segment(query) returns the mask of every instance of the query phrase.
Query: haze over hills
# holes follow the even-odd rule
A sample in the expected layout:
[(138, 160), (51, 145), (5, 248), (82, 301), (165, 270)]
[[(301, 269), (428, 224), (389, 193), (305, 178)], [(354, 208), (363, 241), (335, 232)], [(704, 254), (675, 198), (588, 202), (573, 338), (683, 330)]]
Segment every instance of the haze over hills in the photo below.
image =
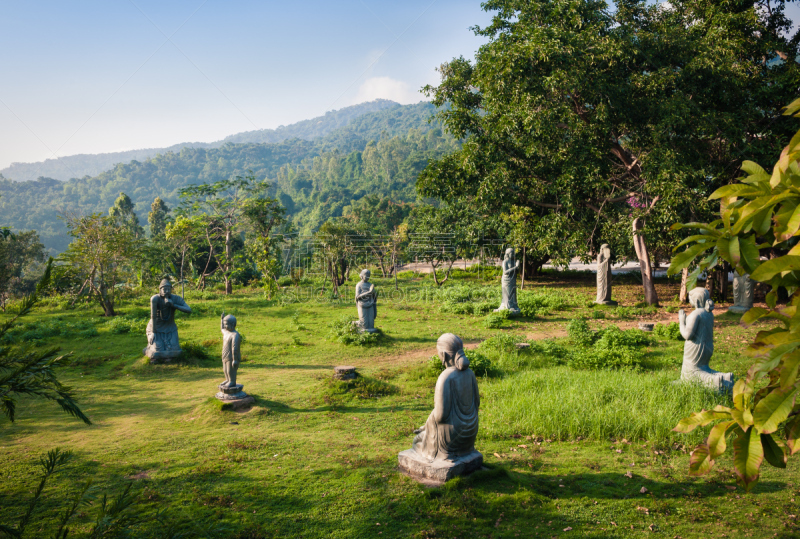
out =
[[(0, 176), (0, 225), (20, 230), (37, 230), (44, 244), (54, 252), (63, 251), (71, 239), (58, 213), (71, 212), (84, 215), (94, 212), (106, 213), (121, 191), (127, 193), (136, 205), (135, 210), (142, 225), (147, 226), (147, 214), (155, 197), (161, 197), (172, 209), (180, 203), (179, 190), (189, 184), (209, 183), (252, 172), (256, 178), (268, 180), (273, 186), (270, 194), (280, 199), (297, 231), (310, 234), (329, 218), (342, 215), (350, 205), (368, 195), (386, 196), (397, 202), (416, 201), (415, 185), (417, 176), (431, 158), (438, 158), (457, 149), (460, 142), (443, 132), (439, 124), (429, 121), (436, 109), (428, 102), (405, 106), (383, 101), (384, 109), (360, 114), (349, 119), (323, 117), (322, 123), (301, 122), (299, 127), (288, 126), (284, 131), (309, 135), (336, 122), (344, 124), (322, 136), (308, 140), (299, 137), (268, 143), (225, 143), (217, 147), (183, 147), (177, 151), (167, 151), (150, 158), (121, 163), (96, 175), (62, 181), (43, 177), (36, 180), (17, 182)], [(274, 136), (266, 132), (240, 133), (244, 137)]]
[(0, 175), (14, 181), (31, 181), (42, 177), (65, 181), (69, 179), (97, 175), (112, 168), (117, 164), (143, 160), (169, 152), (179, 152), (183, 147), (196, 148), (217, 148), (226, 143), (275, 143), (294, 138), (313, 140), (345, 126), (357, 117), (370, 113), (402, 106), (395, 102), (383, 99), (376, 100), (328, 112), (324, 115), (273, 129), (265, 129), (236, 133), (216, 142), (189, 142), (176, 144), (165, 148), (149, 148), (98, 154), (78, 154), (32, 163), (14, 163), (0, 171)]

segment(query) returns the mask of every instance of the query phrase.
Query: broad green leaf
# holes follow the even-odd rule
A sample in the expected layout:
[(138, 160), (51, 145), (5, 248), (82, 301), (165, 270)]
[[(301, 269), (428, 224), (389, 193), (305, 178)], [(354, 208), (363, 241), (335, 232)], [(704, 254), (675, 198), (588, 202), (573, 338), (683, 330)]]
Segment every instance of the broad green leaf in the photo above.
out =
[(765, 301), (770, 309), (774, 309), (776, 305), (777, 301), (777, 290), (773, 288), (766, 296)]
[(732, 420), (717, 424), (712, 428), (706, 441), (707, 446), (709, 450), (711, 459), (715, 459), (726, 451), (727, 446), (726, 441), (726, 435), (728, 430), (736, 424), (736, 422)]
[(764, 236), (769, 232), (772, 222), (771, 218), (773, 207), (769, 207), (753, 215), (752, 222), (752, 229), (757, 235)]
[(693, 235), (688, 237), (683, 240), (674, 248), (673, 247), (673, 252), (677, 251), (682, 246), (692, 242), (697, 241), (704, 240), (710, 242), (716, 242), (718, 235), (712, 235), (705, 234), (701, 235)]
[(725, 411), (725, 412), (714, 410), (703, 410), (700, 412), (696, 412), (687, 417), (682, 419), (672, 431), (683, 433), (689, 433), (699, 426), (705, 426), (715, 420), (720, 419), (727, 419), (730, 412)]
[(740, 413), (744, 408), (748, 406), (754, 390), (753, 386), (748, 379), (741, 378), (734, 383), (733, 396), (734, 405)]
[(703, 244), (696, 244), (687, 248), (686, 250), (674, 256), (668, 270), (668, 275), (672, 275), (680, 271), (685, 267), (688, 267), (689, 265), (697, 256), (715, 246), (713, 243), (705, 243)]
[(743, 431), (750, 427), (753, 423), (748, 423), (744, 418), (744, 412), (741, 410), (735, 409), (731, 410), (730, 414), (734, 419), (738, 425)]
[(787, 456), (785, 444), (781, 441), (774, 438), (772, 434), (762, 434), (760, 436), (764, 454), (764, 456), (768, 463), (774, 467), (781, 468), (786, 468)]
[(760, 469), (764, 456), (760, 437), (752, 427), (739, 434), (733, 443), (734, 453), (734, 469), (739, 481), (748, 492), (758, 479)]
[(753, 307), (742, 315), (740, 322), (740, 324), (746, 327), (751, 325), (761, 318), (767, 315), (769, 312), (768, 310), (760, 307)]
[(690, 457), (689, 476), (700, 476), (709, 472), (713, 466), (714, 462), (710, 454), (709, 446), (705, 443), (701, 443), (691, 453)]
[(799, 451), (800, 451), (800, 415), (796, 415), (785, 426), (786, 443), (791, 455), (793, 455)]
[(739, 237), (739, 247), (741, 256), (740, 263), (745, 272), (751, 274), (758, 268), (761, 263), (759, 259), (760, 254), (755, 242), (755, 235), (749, 235), (744, 237)]
[(780, 242), (786, 241), (797, 233), (798, 229), (800, 229), (800, 206), (796, 206), (793, 210), (786, 223), (781, 229), (780, 234), (776, 234), (776, 240)]
[(800, 367), (800, 351), (796, 351), (796, 352), (788, 354), (783, 357), (783, 363), (780, 380), (781, 388), (787, 388), (792, 385), (797, 383), (798, 371)]
[(739, 238), (735, 236), (730, 238), (719, 238), (716, 245), (721, 257), (727, 261), (734, 267), (738, 266), (740, 259), (740, 255)]
[(800, 270), (800, 256), (789, 256), (787, 255), (766, 261), (756, 268), (751, 275), (752, 279), (760, 282), (764, 282), (768, 281), (778, 274), (788, 271), (795, 271)]
[(799, 111), (800, 111), (800, 98), (798, 98), (787, 106), (784, 110), (783, 114), (786, 115), (792, 115)]
[(781, 423), (786, 420), (793, 409), (798, 390), (797, 385), (793, 385), (786, 388), (778, 388), (774, 389), (764, 398), (759, 401), (754, 408), (753, 417), (754, 424), (762, 433), (766, 434), (774, 432), (778, 429)]
[(742, 162), (741, 167), (742, 170), (750, 175), (759, 174), (767, 174), (766, 170), (758, 164), (752, 161), (746, 160)]
[(711, 194), (708, 199), (713, 200), (725, 197), (752, 197), (763, 196), (770, 193), (763, 188), (751, 185), (739, 183), (741, 184), (733, 184), (724, 186), (718, 189)]

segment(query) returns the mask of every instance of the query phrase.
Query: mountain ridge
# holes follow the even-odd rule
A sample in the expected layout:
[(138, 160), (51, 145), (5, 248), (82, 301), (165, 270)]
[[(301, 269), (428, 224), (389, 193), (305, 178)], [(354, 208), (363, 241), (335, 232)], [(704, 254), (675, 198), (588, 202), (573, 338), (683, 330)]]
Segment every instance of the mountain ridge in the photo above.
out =
[(384, 99), (378, 99), (327, 112), (323, 115), (276, 128), (247, 131), (232, 134), (214, 142), (184, 142), (165, 147), (156, 147), (128, 150), (119, 152), (83, 153), (30, 163), (15, 162), (0, 171), (0, 175), (8, 180), (19, 182), (36, 180), (42, 177), (63, 181), (97, 175), (114, 168), (117, 164), (145, 160), (169, 152), (179, 153), (182, 148), (217, 148), (228, 143), (277, 143), (294, 138), (309, 140), (322, 137), (335, 130), (344, 127), (357, 118), (366, 114), (403, 106), (393, 101)]

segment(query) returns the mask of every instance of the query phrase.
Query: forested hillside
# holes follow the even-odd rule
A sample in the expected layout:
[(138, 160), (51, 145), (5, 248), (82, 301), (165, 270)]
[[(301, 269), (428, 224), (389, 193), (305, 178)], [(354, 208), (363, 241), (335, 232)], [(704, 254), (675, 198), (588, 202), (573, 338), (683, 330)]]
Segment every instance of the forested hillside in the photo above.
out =
[(181, 143), (165, 148), (150, 148), (99, 154), (81, 154), (51, 159), (35, 163), (15, 163), (0, 171), (6, 178), (17, 181), (28, 181), (43, 177), (65, 180), (72, 178), (97, 175), (112, 168), (119, 163), (126, 163), (134, 160), (141, 161), (169, 152), (180, 152), (184, 147), (199, 148), (217, 148), (228, 142), (237, 143), (275, 143), (294, 138), (310, 140), (324, 136), (335, 130), (345, 126), (355, 119), (372, 112), (401, 107), (397, 102), (381, 99), (327, 112), (325, 115), (274, 129), (265, 129), (234, 134), (216, 142), (189, 142)]
[(20, 230), (36, 229), (48, 248), (62, 252), (71, 240), (57, 214), (67, 212), (106, 212), (121, 191), (127, 193), (135, 203), (140, 222), (145, 225), (150, 205), (156, 197), (161, 197), (171, 207), (178, 205), (178, 190), (186, 185), (213, 182), (252, 171), (257, 178), (267, 178), (273, 185), (273, 195), (280, 199), (298, 230), (308, 234), (330, 217), (340, 215), (346, 206), (368, 194), (386, 195), (397, 201), (414, 201), (416, 177), (430, 159), (440, 157), (457, 149), (459, 143), (449, 135), (444, 135), (439, 125), (427, 123), (435, 108), (427, 102), (414, 105), (398, 106), (364, 115), (321, 138), (311, 141), (296, 138), (278, 143), (227, 143), (218, 148), (184, 148), (177, 152), (167, 152), (149, 159), (121, 164), (96, 176), (62, 182), (46, 178), (24, 182), (16, 182), (0, 177), (0, 224)]

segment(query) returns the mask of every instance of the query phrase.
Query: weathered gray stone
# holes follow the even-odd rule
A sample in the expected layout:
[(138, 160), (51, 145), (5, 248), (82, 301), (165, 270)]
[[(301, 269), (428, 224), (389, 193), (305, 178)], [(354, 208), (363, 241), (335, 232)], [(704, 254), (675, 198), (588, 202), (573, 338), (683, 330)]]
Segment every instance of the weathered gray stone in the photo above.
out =
[(685, 340), (683, 361), (681, 373), (681, 381), (695, 382), (721, 392), (732, 390), (734, 383), (734, 377), (732, 373), (724, 373), (713, 370), (709, 366), (710, 359), (713, 354), (713, 333), (714, 319), (713, 312), (714, 304), (707, 289), (699, 287), (692, 290), (689, 294), (689, 301), (696, 309), (687, 316), (684, 310), (679, 311), (680, 332)]
[(464, 353), (462, 340), (454, 334), (448, 333), (441, 336), (437, 343), (437, 350), (445, 369), (438, 377), (434, 397), (434, 409), (423, 426), (416, 430), (411, 449), (401, 452), (398, 456), (400, 467), (415, 478), (441, 481), (445, 481), (457, 475), (479, 468), (483, 457), (473, 448), (479, 427), (478, 415), (480, 400), (475, 374), (468, 368), (469, 361)]
[(368, 283), (371, 273), (367, 268), (360, 272), (361, 281), (356, 285), (355, 292), (355, 300), (357, 304), (359, 319), (359, 330), (363, 332), (372, 333), (376, 332), (375, 325), (375, 321), (377, 314), (377, 293), (373, 284)]
[(511, 316), (520, 315), (520, 311), (517, 300), (516, 275), (520, 267), (520, 262), (515, 260), (515, 252), (513, 248), (507, 248), (505, 252), (504, 259), (502, 266), (503, 271), (501, 281), (502, 300), (499, 308), (494, 310), (497, 312), (508, 310)]
[(654, 323), (650, 323), (640, 322), (638, 325), (639, 329), (646, 332), (652, 332), (654, 329)]
[(151, 317), (146, 329), (146, 333), (149, 345), (143, 349), (143, 354), (150, 358), (150, 363), (167, 363), (176, 358), (182, 353), (179, 343), (178, 333), (174, 318), (176, 310), (188, 313), (192, 311), (181, 297), (171, 293), (172, 288), (169, 280), (163, 279), (159, 287), (159, 294), (152, 296), (150, 301), (151, 311)]
[(416, 480), (428, 484), (441, 484), (455, 477), (468, 474), (481, 468), (483, 463), (483, 456), (479, 451), (473, 451), (466, 455), (449, 460), (436, 460), (429, 462), (418, 454), (412, 449), (408, 449), (399, 453), (398, 458), (400, 469)]
[(515, 345), (518, 350), (529, 349), (530, 347), (530, 343), (526, 343), (522, 342), (523, 343), (515, 343)]
[(754, 301), (754, 283), (750, 278), (749, 274), (741, 275), (735, 271), (733, 284), (734, 304), (728, 310), (735, 313), (745, 313), (753, 307)]
[(597, 287), (597, 297), (594, 303), (606, 305), (617, 305), (617, 302), (611, 299), (612, 294), (611, 277), (611, 269), (610, 265), (611, 253), (608, 244), (603, 244), (600, 248), (597, 259), (597, 269), (596, 273)]
[(341, 380), (346, 380), (353, 379), (357, 378), (356, 367), (352, 366), (334, 366), (334, 378)]
[(241, 336), (236, 329), (237, 320), (234, 316), (230, 315), (225, 316), (224, 310), (221, 316), (222, 348), (221, 357), (226, 380), (222, 383), (231, 386), (236, 386), (236, 379), (239, 365), (241, 361)]
[(243, 390), (243, 385), (241, 384), (230, 386), (224, 382), (219, 384), (219, 391), (216, 395), (216, 398), (220, 400), (236, 400), (245, 398), (247, 395)]

